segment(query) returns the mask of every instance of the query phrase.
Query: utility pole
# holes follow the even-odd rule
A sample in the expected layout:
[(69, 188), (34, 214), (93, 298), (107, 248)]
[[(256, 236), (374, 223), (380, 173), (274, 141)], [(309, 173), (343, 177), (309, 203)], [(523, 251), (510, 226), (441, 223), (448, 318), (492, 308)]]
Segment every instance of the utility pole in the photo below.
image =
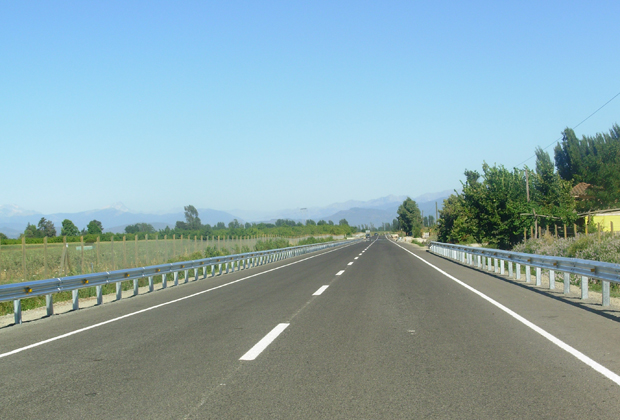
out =
[(527, 200), (528, 204), (530, 202), (529, 185), (529, 172), (527, 168), (526, 169), (526, 192)]

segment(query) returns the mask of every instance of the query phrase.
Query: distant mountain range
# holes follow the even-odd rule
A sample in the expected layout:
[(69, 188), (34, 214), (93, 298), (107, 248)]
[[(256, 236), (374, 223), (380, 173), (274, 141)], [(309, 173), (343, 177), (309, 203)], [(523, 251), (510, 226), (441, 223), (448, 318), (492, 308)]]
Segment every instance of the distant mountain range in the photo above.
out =
[[(235, 219), (244, 222), (273, 222), (278, 219), (290, 219), (303, 222), (308, 219), (332, 221), (336, 223), (345, 218), (352, 226), (369, 225), (379, 226), (385, 222), (391, 223), (397, 216), (397, 208), (408, 196), (389, 195), (381, 198), (365, 201), (351, 200), (322, 207), (315, 207), (304, 209), (289, 209), (267, 212), (242, 210), (222, 211), (211, 209), (197, 209), (202, 223), (213, 225), (219, 222), (228, 223)], [(106, 208), (75, 213), (66, 213), (44, 214), (35, 211), (25, 210), (15, 205), (0, 205), (0, 231), (9, 237), (16, 238), (23, 232), (28, 223), (36, 225), (42, 217), (52, 221), (59, 233), (63, 219), (69, 219), (81, 230), (93, 219), (101, 222), (106, 232), (122, 233), (127, 225), (138, 223), (149, 223), (159, 230), (168, 226), (173, 227), (177, 221), (185, 219), (183, 211), (160, 214), (132, 212), (121, 203), (116, 203)], [(414, 198), (424, 215), (435, 215), (435, 201), (441, 210), (444, 199), (453, 193), (453, 189), (441, 192), (425, 194)]]

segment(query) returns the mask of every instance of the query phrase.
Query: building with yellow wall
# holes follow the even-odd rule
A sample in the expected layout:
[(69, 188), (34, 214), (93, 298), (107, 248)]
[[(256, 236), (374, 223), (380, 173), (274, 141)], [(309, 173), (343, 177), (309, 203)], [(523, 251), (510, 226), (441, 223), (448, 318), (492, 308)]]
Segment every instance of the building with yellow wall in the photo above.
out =
[(591, 219), (594, 225), (598, 227), (599, 223), (603, 231), (607, 231), (608, 232), (612, 230), (611, 226), (613, 222), (613, 231), (616, 232), (620, 231), (620, 211), (614, 211), (616, 212), (600, 213), (594, 214), (590, 216)]

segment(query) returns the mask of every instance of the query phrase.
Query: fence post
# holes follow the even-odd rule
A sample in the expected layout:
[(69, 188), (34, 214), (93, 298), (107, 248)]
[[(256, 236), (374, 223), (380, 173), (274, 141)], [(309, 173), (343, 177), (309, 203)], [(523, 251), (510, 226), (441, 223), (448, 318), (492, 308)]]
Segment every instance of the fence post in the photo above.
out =
[(82, 236), (80, 237), (81, 247), (81, 274), (85, 273), (84, 272), (84, 246), (85, 248), (84, 241), (84, 237)]
[(564, 239), (567, 239), (567, 226), (566, 224), (562, 225), (564, 226)]
[[(23, 277), (24, 281), (27, 281), (26, 265), (25, 250), (25, 244), (26, 246), (25, 238), (26, 240), (25, 236), (22, 236), (22, 259)], [(21, 303), (19, 303), (20, 307), (21, 309)], [(21, 319), (20, 322), (21, 324)]]
[(47, 250), (47, 237), (46, 235), (43, 239), (44, 245), (44, 278), (47, 279), (48, 277), (48, 270), (47, 255), (48, 257)]
[(134, 267), (138, 267), (139, 266), (138, 253), (138, 234), (136, 233), (134, 237)]

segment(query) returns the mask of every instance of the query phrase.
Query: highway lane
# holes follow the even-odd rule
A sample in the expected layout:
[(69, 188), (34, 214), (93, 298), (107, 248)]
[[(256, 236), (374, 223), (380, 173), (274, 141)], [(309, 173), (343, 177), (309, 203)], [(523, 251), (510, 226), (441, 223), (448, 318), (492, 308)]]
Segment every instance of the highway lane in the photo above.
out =
[[(309, 258), (305, 256), (100, 307), (0, 330), (0, 353), (68, 331), (193, 294), (275, 268), (269, 272), (0, 359), (0, 371), (5, 379), (0, 386), (0, 418), (305, 418), (619, 418), (620, 387), (534, 331), (387, 240), (381, 238)], [(614, 371), (619, 373), (618, 322), (420, 251), (412, 252), (502, 303)], [(279, 324), (289, 324), (254, 360), (238, 360)]]

